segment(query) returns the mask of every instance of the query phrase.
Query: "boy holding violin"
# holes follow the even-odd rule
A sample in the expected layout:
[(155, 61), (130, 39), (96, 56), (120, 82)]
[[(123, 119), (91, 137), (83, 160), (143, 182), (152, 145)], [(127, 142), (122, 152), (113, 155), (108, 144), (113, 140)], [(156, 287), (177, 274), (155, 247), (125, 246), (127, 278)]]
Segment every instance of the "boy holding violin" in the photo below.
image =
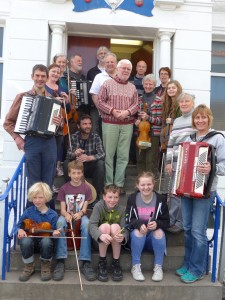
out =
[[(53, 280), (59, 281), (63, 279), (64, 275), (64, 262), (67, 257), (67, 246), (69, 247), (67, 240), (73, 245), (73, 241), (77, 246), (76, 232), (81, 233), (80, 253), (79, 258), (83, 263), (81, 270), (87, 281), (92, 281), (96, 279), (95, 273), (91, 265), (91, 237), (88, 231), (88, 226), (89, 220), (86, 213), (89, 202), (92, 198), (92, 194), (90, 186), (83, 181), (84, 171), (84, 167), (82, 162), (74, 160), (68, 163), (68, 174), (71, 180), (63, 185), (60, 189), (57, 198), (60, 202), (61, 214), (57, 222), (57, 228), (62, 229), (61, 233), (61, 237), (65, 237), (65, 232), (67, 229), (69, 222), (70, 232), (73, 231), (71, 239), (63, 238), (58, 239), (56, 245), (55, 257), (57, 261), (53, 274)], [(74, 241), (72, 239), (75, 235)]]
[(56, 225), (58, 217), (56, 212), (47, 206), (46, 203), (50, 201), (52, 197), (52, 193), (50, 187), (46, 183), (38, 182), (31, 186), (28, 192), (28, 198), (34, 205), (26, 209), (20, 218), (16, 227), (20, 241), (20, 246), (22, 255), (22, 259), (25, 265), (23, 270), (19, 277), (19, 281), (27, 281), (35, 271), (34, 256), (34, 252), (40, 252), (41, 266), (41, 281), (47, 281), (51, 279), (51, 262), (54, 251), (54, 242), (52, 238), (48, 237), (51, 232), (54, 237), (59, 236), (60, 232), (56, 229)]

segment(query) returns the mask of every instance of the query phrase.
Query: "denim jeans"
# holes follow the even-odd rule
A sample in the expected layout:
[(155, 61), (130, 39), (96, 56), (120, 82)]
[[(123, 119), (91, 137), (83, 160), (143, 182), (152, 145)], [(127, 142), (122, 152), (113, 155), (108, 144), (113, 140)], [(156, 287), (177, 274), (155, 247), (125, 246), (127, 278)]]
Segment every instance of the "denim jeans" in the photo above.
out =
[(45, 260), (51, 260), (53, 255), (54, 245), (53, 239), (46, 237), (48, 238), (33, 238), (27, 237), (20, 240), (20, 247), (22, 255), (23, 262), (27, 264), (27, 263), (31, 263), (35, 260), (34, 259), (33, 253), (40, 252), (40, 259)]
[(185, 249), (184, 262), (183, 266), (187, 268), (191, 274), (200, 277), (204, 274), (206, 268), (208, 240), (207, 239), (206, 232), (208, 223), (208, 219), (211, 206), (215, 197), (215, 192), (210, 193), (210, 198), (206, 199), (200, 199), (184, 197), (181, 198), (181, 205), (182, 211), (184, 232), (185, 242)]
[(137, 237), (135, 233), (135, 230), (133, 230), (130, 235), (131, 239), (131, 247), (132, 261), (132, 265), (139, 264), (141, 263), (141, 255), (143, 250), (145, 250), (149, 252), (153, 251), (154, 255), (154, 265), (158, 264), (162, 266), (163, 264), (164, 254), (166, 250), (166, 241), (165, 234), (162, 235), (164, 236), (160, 239), (156, 239), (153, 235), (153, 231), (149, 232), (146, 236), (141, 237)]
[[(91, 261), (91, 237), (88, 231), (88, 228), (89, 220), (87, 216), (83, 216), (81, 219), (81, 228), (80, 226), (81, 233), (81, 237), (87, 237), (83, 239), (81, 239), (81, 245), (79, 254), (79, 258), (80, 260), (84, 260)], [(56, 239), (55, 259), (63, 259), (67, 258), (67, 243), (66, 239), (62, 238)], [(64, 217), (60, 216), (57, 222), (57, 228), (59, 228), (63, 230), (67, 229), (67, 223)], [(61, 236), (65, 236), (65, 232), (61, 232)]]

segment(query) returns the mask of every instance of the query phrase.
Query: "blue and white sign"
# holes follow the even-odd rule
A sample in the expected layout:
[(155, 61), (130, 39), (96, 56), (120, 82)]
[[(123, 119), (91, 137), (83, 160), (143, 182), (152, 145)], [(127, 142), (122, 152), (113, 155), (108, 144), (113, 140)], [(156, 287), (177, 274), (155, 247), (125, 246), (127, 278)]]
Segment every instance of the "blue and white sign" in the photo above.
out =
[(115, 11), (120, 9), (122, 10), (126, 10), (139, 14), (146, 16), (152, 16), (152, 10), (154, 7), (154, 0), (73, 0), (74, 5), (74, 9), (72, 9), (76, 12), (84, 12), (90, 10), (102, 8), (108, 8), (112, 10), (110, 11), (115, 13)]

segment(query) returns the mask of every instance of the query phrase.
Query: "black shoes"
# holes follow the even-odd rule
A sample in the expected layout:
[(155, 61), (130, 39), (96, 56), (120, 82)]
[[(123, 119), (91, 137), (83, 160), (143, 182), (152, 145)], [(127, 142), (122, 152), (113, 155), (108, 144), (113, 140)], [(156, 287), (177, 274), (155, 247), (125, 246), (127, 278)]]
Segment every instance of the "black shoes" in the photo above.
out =
[(61, 281), (64, 277), (65, 267), (64, 260), (62, 259), (58, 260), (57, 261), (57, 262), (53, 272), (52, 279), (56, 281)]
[(107, 261), (105, 260), (100, 260), (99, 263), (97, 271), (97, 278), (99, 281), (106, 282), (108, 281), (108, 274), (106, 266), (107, 268)]
[(96, 274), (89, 261), (85, 261), (84, 263), (83, 261), (83, 266), (81, 268), (81, 272), (84, 276), (87, 281), (94, 281), (96, 278)]
[(120, 265), (119, 260), (113, 260), (112, 263), (112, 280), (115, 281), (122, 281), (123, 277), (123, 275), (122, 270)]

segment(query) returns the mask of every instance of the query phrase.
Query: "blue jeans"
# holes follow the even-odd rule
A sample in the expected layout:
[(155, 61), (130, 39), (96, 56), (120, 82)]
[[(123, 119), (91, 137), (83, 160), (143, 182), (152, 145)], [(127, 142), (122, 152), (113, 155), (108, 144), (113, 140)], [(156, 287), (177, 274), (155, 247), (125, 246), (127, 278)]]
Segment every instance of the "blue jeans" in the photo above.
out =
[(184, 262), (183, 266), (188, 269), (191, 274), (200, 277), (204, 274), (206, 268), (208, 240), (207, 239), (206, 232), (208, 223), (208, 219), (211, 206), (215, 197), (215, 192), (210, 193), (210, 198), (206, 199), (201, 199), (182, 197), (181, 200), (181, 205), (182, 211), (184, 232), (185, 242), (185, 249)]
[(162, 235), (164, 236), (160, 239), (156, 239), (153, 235), (153, 231), (149, 232), (146, 236), (141, 237), (137, 237), (135, 233), (135, 230), (133, 230), (130, 235), (131, 239), (131, 247), (132, 261), (132, 265), (139, 264), (141, 263), (141, 255), (143, 250), (145, 250), (149, 252), (153, 251), (154, 255), (154, 265), (158, 264), (162, 266), (163, 264), (164, 254), (166, 250), (166, 243), (165, 234)]
[[(85, 239), (81, 239), (81, 245), (79, 254), (79, 258), (80, 260), (84, 260), (91, 261), (91, 237), (88, 231), (88, 228), (89, 220), (87, 216), (82, 216), (81, 220), (81, 224), (80, 228), (81, 232), (81, 237), (86, 237)], [(56, 239), (55, 259), (63, 259), (67, 258), (67, 243), (66, 239), (62, 238)], [(61, 228), (63, 230), (67, 229), (67, 223), (64, 217), (60, 216), (57, 222), (57, 228)], [(61, 232), (61, 236), (65, 236), (65, 232)]]
[(20, 247), (22, 255), (23, 262), (27, 264), (28, 263), (32, 263), (34, 260), (34, 253), (39, 252), (40, 252), (40, 259), (45, 260), (51, 260), (53, 255), (54, 245), (53, 239), (47, 237), (45, 238), (33, 238), (27, 237), (20, 240)]
[[(37, 182), (41, 181), (47, 183), (52, 189), (56, 168), (57, 152), (56, 141), (55, 136), (48, 138), (43, 138), (35, 136), (29, 136), (27, 135), (25, 139), (25, 149), (26, 163), (26, 167), (28, 182), (28, 188)], [(52, 199), (49, 203), (49, 206), (54, 210), (54, 202)], [(33, 205), (29, 201), (27, 206)]]

